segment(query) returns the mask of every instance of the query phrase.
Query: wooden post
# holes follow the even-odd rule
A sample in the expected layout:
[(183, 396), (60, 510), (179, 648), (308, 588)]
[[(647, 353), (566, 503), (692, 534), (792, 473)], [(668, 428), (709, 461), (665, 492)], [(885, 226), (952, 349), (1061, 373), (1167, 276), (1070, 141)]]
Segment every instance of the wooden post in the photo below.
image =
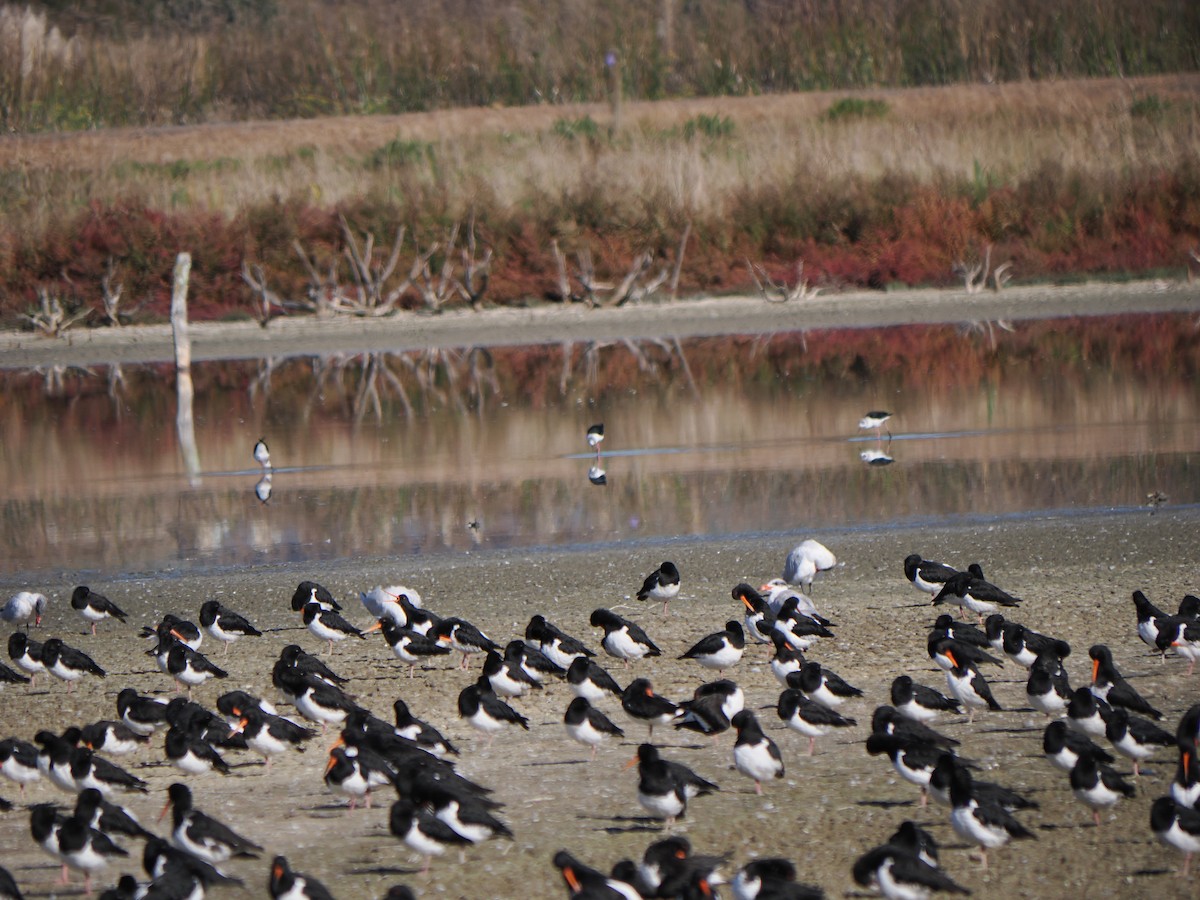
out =
[(190, 369), (191, 357), (190, 337), (188, 332), (187, 299), (191, 262), (190, 254), (181, 251), (177, 257), (174, 272), (171, 312), (171, 321), (174, 341), (177, 389), (177, 433), (184, 464), (190, 482), (194, 487), (199, 481), (200, 464), (195, 435), (193, 410), (194, 388)]
[(613, 137), (621, 130), (622, 90), (620, 58), (615, 50), (610, 50), (606, 56), (606, 65), (609, 71), (611, 117), (610, 132)]

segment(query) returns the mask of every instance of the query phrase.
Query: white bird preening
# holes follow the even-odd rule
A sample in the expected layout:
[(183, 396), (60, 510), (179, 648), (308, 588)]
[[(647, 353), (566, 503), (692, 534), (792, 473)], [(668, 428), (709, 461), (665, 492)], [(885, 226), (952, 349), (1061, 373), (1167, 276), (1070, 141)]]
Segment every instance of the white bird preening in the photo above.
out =
[(830, 569), (837, 565), (837, 558), (829, 549), (817, 541), (810, 539), (805, 539), (788, 553), (781, 579), (790, 584), (800, 586), (807, 592), (811, 592), (812, 584), (817, 573)]
[(0, 610), (0, 619), (15, 625), (24, 624), (28, 630), (29, 621), (33, 618), (35, 626), (40, 626), (48, 601), (45, 595), (37, 592), (21, 591), (11, 596)]
[(264, 438), (260, 438), (254, 446), (253, 451), (254, 458), (264, 469), (269, 470), (273, 467), (270, 458), (270, 451)]
[(879, 430), (889, 421), (892, 416), (892, 412), (881, 410), (874, 410), (866, 413), (859, 422), (859, 428), (865, 430), (874, 429)]
[(603, 423), (598, 423), (589, 427), (587, 434), (587, 439), (589, 446), (596, 450), (599, 455), (599, 445), (604, 439), (604, 427)]

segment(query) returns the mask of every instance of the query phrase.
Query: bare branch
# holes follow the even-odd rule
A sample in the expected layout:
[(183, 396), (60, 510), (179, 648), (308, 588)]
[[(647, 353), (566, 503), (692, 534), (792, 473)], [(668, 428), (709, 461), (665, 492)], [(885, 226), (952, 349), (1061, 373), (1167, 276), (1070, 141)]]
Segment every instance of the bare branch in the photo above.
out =
[(123, 288), (122, 284), (113, 285), (113, 280), (116, 276), (116, 262), (113, 257), (109, 257), (106, 264), (106, 271), (101, 280), (102, 302), (104, 313), (109, 323), (115, 327), (119, 327), (121, 323), (118, 310), (121, 299)]

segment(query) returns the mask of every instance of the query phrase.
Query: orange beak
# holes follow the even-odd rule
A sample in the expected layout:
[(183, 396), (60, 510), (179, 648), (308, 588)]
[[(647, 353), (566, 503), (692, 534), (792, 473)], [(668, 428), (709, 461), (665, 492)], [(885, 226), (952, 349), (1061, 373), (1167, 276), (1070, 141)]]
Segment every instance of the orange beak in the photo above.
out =
[(175, 637), (180, 641), (187, 644), (187, 639), (175, 629), (171, 629), (170, 634)]
[(281, 878), (284, 872), (283, 867), (279, 865), (275, 865), (273, 868), (272, 873), (274, 879), (277, 880)]
[(959, 665), (953, 653), (953, 651), (947, 650), (945, 654), (947, 658), (951, 663), (953, 667), (958, 667)]
[(235, 733), (240, 733), (244, 732), (244, 730), (248, 723), (248, 718), (241, 718), (237, 726), (230, 729)]
[(1099, 660), (1093, 660), (1092, 675), (1092, 682), (1095, 683), (1097, 678), (1099, 665)]
[(168, 799), (157, 818), (156, 821), (162, 821), (165, 817), (171, 806), (171, 801)]
[(568, 866), (563, 869), (563, 875), (572, 893), (577, 893), (581, 890), (582, 886), (581, 882), (575, 874), (572, 868)]
[(636, 755), (626, 763), (623, 767), (623, 769), (628, 769), (633, 767), (638, 764), (639, 761)]
[(383, 629), (383, 622), (384, 621), (380, 620), (364, 630), (364, 634), (373, 632), (379, 630)]
[(753, 611), (754, 609), (749, 599), (745, 594), (741, 594), (740, 598), (743, 603), (748, 610)]
[(327, 775), (336, 763), (336, 759), (331, 751), (329, 759), (323, 775)]

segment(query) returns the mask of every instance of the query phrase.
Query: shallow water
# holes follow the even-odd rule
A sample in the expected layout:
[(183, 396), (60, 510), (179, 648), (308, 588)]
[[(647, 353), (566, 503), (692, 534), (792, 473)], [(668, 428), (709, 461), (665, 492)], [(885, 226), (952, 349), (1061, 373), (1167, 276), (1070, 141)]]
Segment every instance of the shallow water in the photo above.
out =
[[(1, 564), (8, 573), (186, 571), (250, 564), (553, 546), (970, 519), (1200, 502), (1194, 451), (1200, 443), (1197, 331), (1189, 316), (1145, 316), (1026, 324), (1009, 331), (932, 326), (717, 339), (297, 358), (197, 365), (195, 471), (190, 471), (176, 428), (173, 372), (163, 366), (6, 373), (3, 406)], [(268, 481), (251, 454), (256, 439), (266, 437), (274, 466)], [(862, 414), (878, 408), (894, 414), (879, 433), (858, 428)], [(598, 461), (584, 439), (588, 426), (603, 420), (607, 430)]]

